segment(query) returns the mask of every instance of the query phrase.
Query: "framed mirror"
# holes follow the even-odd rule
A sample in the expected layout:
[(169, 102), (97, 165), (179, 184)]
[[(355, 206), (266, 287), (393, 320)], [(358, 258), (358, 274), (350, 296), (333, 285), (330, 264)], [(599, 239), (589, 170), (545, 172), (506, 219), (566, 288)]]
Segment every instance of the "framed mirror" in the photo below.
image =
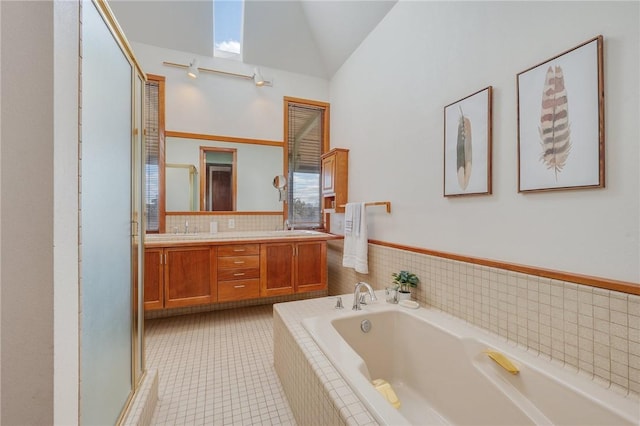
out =
[[(209, 135), (186, 134), (166, 131), (165, 144), (165, 164), (167, 164), (165, 178), (166, 212), (219, 211), (256, 212), (267, 211), (282, 211), (282, 204), (274, 194), (273, 185), (273, 176), (283, 174), (283, 143), (277, 141), (259, 140)], [(224, 201), (215, 201), (219, 191), (229, 191)], [(213, 185), (219, 185), (221, 189), (215, 189)]]

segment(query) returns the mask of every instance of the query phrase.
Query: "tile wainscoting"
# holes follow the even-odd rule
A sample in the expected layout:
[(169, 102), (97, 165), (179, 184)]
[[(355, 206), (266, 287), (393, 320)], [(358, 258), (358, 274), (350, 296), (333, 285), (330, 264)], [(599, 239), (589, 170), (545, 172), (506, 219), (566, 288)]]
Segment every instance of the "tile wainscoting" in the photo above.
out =
[(597, 383), (618, 393), (637, 399), (640, 392), (640, 296), (526, 274), (369, 243), (369, 274), (363, 275), (342, 266), (342, 240), (328, 241), (328, 278), (330, 295), (352, 293), (356, 282), (365, 281), (378, 290), (390, 286), (392, 282), (391, 274), (402, 269), (409, 270), (419, 276), (420, 283), (413, 295), (415, 299), (499, 335), (512, 343), (589, 377)]
[[(210, 228), (210, 222), (217, 222), (218, 232), (237, 231), (242, 231), (281, 230), (283, 227), (283, 214), (262, 214), (245, 213), (243, 214), (224, 214), (218, 215), (196, 214), (191, 215), (185, 214), (170, 214), (166, 215), (166, 233), (173, 233), (176, 226), (179, 234), (184, 232), (185, 221), (188, 221), (190, 232), (194, 232), (197, 227), (197, 233), (208, 233)], [(234, 228), (229, 227), (229, 220), (233, 220), (234, 224)]]

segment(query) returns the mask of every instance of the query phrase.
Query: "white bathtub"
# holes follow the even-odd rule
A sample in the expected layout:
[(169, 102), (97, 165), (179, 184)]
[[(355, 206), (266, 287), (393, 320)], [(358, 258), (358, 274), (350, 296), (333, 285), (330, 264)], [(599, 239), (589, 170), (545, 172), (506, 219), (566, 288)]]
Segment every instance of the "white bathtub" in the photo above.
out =
[[(318, 345), (379, 423), (390, 425), (411, 424), (416, 425), (439, 424), (472, 425), (638, 425), (640, 421), (638, 401), (618, 395), (579, 375), (503, 341), (496, 336), (435, 310), (422, 308), (413, 310), (381, 302), (365, 306), (362, 311), (351, 311), (349, 296), (344, 296), (346, 309), (304, 320), (303, 324)], [(372, 386), (371, 381), (379, 378), (387, 380), (400, 398), (401, 406), (397, 411)], [(487, 349), (496, 350), (509, 358), (521, 371), (513, 376), (483, 353)], [(373, 326), (368, 333), (361, 332), (360, 324), (366, 318)]]

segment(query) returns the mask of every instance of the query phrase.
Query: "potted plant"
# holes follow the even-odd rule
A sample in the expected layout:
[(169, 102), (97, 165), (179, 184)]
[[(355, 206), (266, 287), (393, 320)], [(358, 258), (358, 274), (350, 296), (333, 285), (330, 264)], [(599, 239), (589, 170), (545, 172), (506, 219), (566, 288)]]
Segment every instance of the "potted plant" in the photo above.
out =
[(408, 300), (411, 298), (410, 287), (416, 287), (419, 282), (419, 278), (414, 274), (408, 271), (402, 270), (399, 272), (395, 272), (391, 274), (394, 279), (393, 283), (396, 287), (397, 291), (397, 300)]

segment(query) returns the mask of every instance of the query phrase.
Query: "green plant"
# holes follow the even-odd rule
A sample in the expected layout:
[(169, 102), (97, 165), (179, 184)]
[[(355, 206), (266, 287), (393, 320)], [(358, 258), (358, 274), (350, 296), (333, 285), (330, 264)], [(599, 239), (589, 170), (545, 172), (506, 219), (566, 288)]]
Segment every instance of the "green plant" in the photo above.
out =
[(401, 270), (403, 271), (397, 272), (392, 273), (392, 277), (394, 278), (394, 284), (399, 287), (401, 292), (409, 292), (409, 287), (416, 287), (419, 282), (419, 278), (414, 274), (408, 271)]

